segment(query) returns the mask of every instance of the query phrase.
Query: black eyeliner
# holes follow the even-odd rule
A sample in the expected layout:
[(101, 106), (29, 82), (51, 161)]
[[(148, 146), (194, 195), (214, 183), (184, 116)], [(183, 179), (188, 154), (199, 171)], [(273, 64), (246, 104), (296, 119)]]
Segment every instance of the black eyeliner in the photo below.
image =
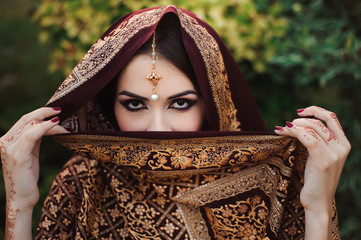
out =
[(189, 109), (195, 105), (198, 101), (198, 98), (197, 100), (193, 100), (185, 98), (179, 98), (177, 99), (173, 99), (170, 105), (170, 106), (177, 102), (178, 101), (183, 101), (188, 104), (188, 106), (184, 108), (180, 108), (168, 107), (168, 109), (173, 109), (179, 111), (185, 111)]
[[(125, 107), (128, 111), (135, 112), (145, 109), (147, 109), (147, 106), (146, 108), (144, 102), (140, 101), (142, 100), (134, 99), (129, 99), (125, 101), (120, 101), (120, 104)], [(133, 102), (136, 102), (141, 104), (142, 106), (143, 104), (143, 107), (135, 109), (130, 108), (129, 105), (129, 104)]]

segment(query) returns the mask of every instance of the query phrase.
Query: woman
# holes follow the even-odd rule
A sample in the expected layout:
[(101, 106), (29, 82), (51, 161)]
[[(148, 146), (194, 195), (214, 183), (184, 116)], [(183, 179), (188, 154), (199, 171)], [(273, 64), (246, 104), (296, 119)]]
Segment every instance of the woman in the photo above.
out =
[(45, 135), (63, 134), (55, 137), (61, 144), (79, 153), (70, 160), (56, 178), (45, 203), (36, 238), (77, 239), (297, 239), (339, 239), (333, 198), (350, 146), (335, 115), (315, 106), (297, 110), (301, 118), (274, 128), (277, 134), (296, 138), (275, 136), (264, 132), (264, 125), (250, 92), (236, 63), (219, 37), (209, 26), (190, 12), (170, 6), (143, 10), (126, 15), (113, 24), (93, 46), (55, 93), (45, 108), (39, 109), (22, 117), (6, 135), (1, 138), (1, 151), (7, 195), (7, 239), (31, 239), (31, 212), (38, 199), (38, 156), (41, 139)]

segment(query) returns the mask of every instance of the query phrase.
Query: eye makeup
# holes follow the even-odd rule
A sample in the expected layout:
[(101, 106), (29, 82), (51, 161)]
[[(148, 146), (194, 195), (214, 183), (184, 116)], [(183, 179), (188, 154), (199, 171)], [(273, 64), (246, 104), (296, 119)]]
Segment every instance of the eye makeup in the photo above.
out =
[[(185, 111), (193, 107), (198, 101), (198, 95), (195, 91), (191, 90), (187, 90), (182, 92), (175, 94), (167, 98), (168, 103), (167, 109), (171, 109), (179, 111)], [(140, 111), (145, 109), (149, 109), (147, 105), (148, 105), (149, 99), (145, 97), (139, 95), (128, 91), (122, 91), (117, 95), (119, 96), (123, 95), (129, 97), (128, 99), (120, 100), (119, 101), (120, 104), (129, 111), (134, 112)]]
[(172, 109), (180, 111), (185, 111), (189, 109), (197, 103), (199, 101), (196, 99), (197, 100), (193, 100), (185, 98), (176, 98), (178, 99), (173, 99), (170, 104), (168, 108), (168, 109)]
[(134, 112), (139, 111), (144, 109), (148, 109), (145, 104), (142, 100), (134, 99), (128, 99), (130, 100), (120, 101), (120, 104), (124, 106), (128, 111)]

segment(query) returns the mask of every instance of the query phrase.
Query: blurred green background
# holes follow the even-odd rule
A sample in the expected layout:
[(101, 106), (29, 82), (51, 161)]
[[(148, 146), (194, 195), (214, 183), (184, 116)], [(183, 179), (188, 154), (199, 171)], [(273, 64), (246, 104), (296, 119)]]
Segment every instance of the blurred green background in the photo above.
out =
[[(270, 131), (274, 125), (283, 125), (285, 121), (296, 118), (296, 109), (311, 105), (317, 105), (336, 112), (353, 147), (345, 167), (336, 196), (341, 232), (344, 239), (361, 239), (361, 78), (361, 2), (357, 0), (322, 0), (304, 1), (280, 0), (200, 0), (196, 1), (182, 0), (169, 1), (99, 0), (45, 0), (39, 1), (13, 0), (0, 2), (0, 134), (2, 135), (24, 114), (44, 105), (67, 75), (91, 45), (111, 23), (127, 12), (151, 6), (173, 4), (195, 12), (215, 28), (231, 49), (249, 83)], [(39, 186), (42, 196), (34, 212), (34, 229), (38, 221), (42, 203), (56, 174), (72, 153), (53, 142), (51, 138), (46, 138), (42, 146), (40, 159), (41, 163)], [(0, 230), (0, 239), (3, 235), (5, 215), (5, 199), (3, 179), (0, 175)]]

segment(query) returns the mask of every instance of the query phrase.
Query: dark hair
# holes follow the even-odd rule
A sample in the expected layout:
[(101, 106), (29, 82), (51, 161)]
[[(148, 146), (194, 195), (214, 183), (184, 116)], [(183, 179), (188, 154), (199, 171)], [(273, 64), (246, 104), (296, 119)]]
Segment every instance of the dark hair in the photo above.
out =
[[(174, 14), (168, 13), (160, 21), (155, 29), (156, 37), (156, 50), (159, 55), (167, 59), (181, 71), (190, 79), (199, 94), (199, 89), (193, 69), (182, 40), (181, 30), (179, 21)], [(118, 129), (118, 125), (114, 113), (114, 106), (116, 95), (116, 87), (119, 77), (118, 73), (117, 76), (105, 87), (101, 91), (98, 95), (98, 100), (102, 111), (110, 121), (114, 127)], [(152, 37), (150, 37), (138, 50), (135, 55), (146, 54), (150, 54), (152, 51)]]
[[(192, 65), (186, 51), (182, 40), (182, 36), (179, 22), (177, 18), (174, 14), (168, 13), (161, 20), (158, 24), (155, 32), (156, 34), (155, 38), (156, 40), (156, 50), (159, 55), (165, 58), (178, 68), (181, 71), (190, 79), (197, 91), (198, 91), (198, 86)], [(152, 50), (151, 43), (152, 45), (152, 37), (147, 40), (137, 52), (136, 55), (145, 54), (150, 54)]]

